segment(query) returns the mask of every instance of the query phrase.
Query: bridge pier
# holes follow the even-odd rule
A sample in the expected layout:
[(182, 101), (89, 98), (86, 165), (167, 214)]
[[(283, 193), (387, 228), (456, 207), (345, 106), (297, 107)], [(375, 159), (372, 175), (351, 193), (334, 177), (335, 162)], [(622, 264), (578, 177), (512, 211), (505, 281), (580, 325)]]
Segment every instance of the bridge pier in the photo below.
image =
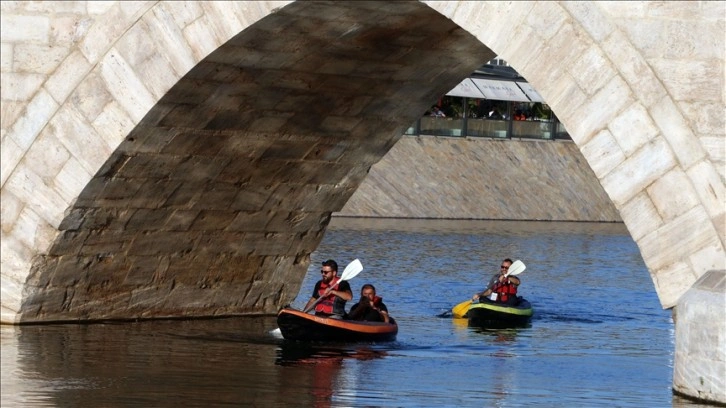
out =
[(726, 404), (726, 321), (723, 317), (726, 309), (726, 270), (711, 270), (705, 274), (680, 298), (674, 315), (675, 325), (675, 347), (673, 389), (676, 394), (698, 400)]

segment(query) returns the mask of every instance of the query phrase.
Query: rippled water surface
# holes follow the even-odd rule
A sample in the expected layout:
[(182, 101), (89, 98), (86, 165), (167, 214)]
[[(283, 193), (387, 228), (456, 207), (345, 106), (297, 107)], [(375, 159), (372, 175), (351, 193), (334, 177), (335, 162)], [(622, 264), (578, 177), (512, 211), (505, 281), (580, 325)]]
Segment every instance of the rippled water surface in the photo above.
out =
[[(365, 270), (350, 282), (357, 297), (361, 284), (373, 282), (399, 324), (398, 340), (392, 343), (335, 345), (294, 343), (275, 337), (275, 317), (180, 321), (157, 321), (111, 324), (2, 327), (2, 407), (185, 407), (196, 406), (433, 407), (528, 406), (551, 407), (699, 407), (672, 395), (673, 327), (670, 312), (662, 310), (638, 249), (622, 225), (568, 223), (350, 220), (336, 218), (316, 253), (293, 307), (301, 307), (309, 297), (323, 259), (334, 258), (343, 266), (359, 257)], [(480, 290), (504, 257), (523, 260), (528, 267), (521, 277), (520, 293), (532, 302), (536, 312), (529, 328), (490, 331), (466, 327), (466, 321), (449, 317), (447, 310)]]

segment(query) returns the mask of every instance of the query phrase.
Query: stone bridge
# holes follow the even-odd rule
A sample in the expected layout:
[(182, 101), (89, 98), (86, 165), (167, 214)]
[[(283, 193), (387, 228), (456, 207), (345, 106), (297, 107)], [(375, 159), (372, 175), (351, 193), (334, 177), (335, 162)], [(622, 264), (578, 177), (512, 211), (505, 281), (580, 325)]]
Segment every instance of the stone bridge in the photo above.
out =
[[(724, 2), (333, 2), (165, 2), (2, 2), (2, 170), (2, 323), (17, 323), (272, 313), (295, 296), (332, 213), (340, 210), (368, 173), (431, 102), (496, 54), (506, 60), (538, 90), (567, 128), (638, 245), (664, 309), (673, 307), (701, 276), (725, 268)], [(717, 374), (716, 385), (675, 387), (678, 391), (708, 399), (719, 399), (726, 387)], [(723, 368), (724, 325), (715, 340)]]

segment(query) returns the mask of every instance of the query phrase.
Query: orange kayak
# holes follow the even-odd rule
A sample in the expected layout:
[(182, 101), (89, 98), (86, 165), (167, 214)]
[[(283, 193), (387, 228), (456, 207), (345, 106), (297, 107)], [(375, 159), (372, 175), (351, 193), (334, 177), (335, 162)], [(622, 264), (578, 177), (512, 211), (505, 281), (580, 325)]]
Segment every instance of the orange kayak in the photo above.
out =
[(392, 317), (389, 323), (347, 320), (318, 316), (290, 308), (283, 308), (278, 313), (277, 322), (283, 337), (288, 340), (342, 342), (368, 342), (391, 341), (395, 340), (398, 330), (397, 324)]

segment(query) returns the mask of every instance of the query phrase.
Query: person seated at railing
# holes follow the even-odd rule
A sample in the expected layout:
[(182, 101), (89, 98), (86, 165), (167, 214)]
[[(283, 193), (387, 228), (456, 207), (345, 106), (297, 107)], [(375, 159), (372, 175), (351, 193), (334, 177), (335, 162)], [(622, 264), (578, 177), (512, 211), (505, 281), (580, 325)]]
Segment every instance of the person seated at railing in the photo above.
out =
[(440, 110), (438, 106), (433, 106), (431, 110), (430, 116), (435, 117), (446, 117), (446, 116), (443, 111)]
[(522, 121), (526, 120), (526, 117), (521, 109), (517, 109), (514, 114), (513, 119), (516, 121)]

